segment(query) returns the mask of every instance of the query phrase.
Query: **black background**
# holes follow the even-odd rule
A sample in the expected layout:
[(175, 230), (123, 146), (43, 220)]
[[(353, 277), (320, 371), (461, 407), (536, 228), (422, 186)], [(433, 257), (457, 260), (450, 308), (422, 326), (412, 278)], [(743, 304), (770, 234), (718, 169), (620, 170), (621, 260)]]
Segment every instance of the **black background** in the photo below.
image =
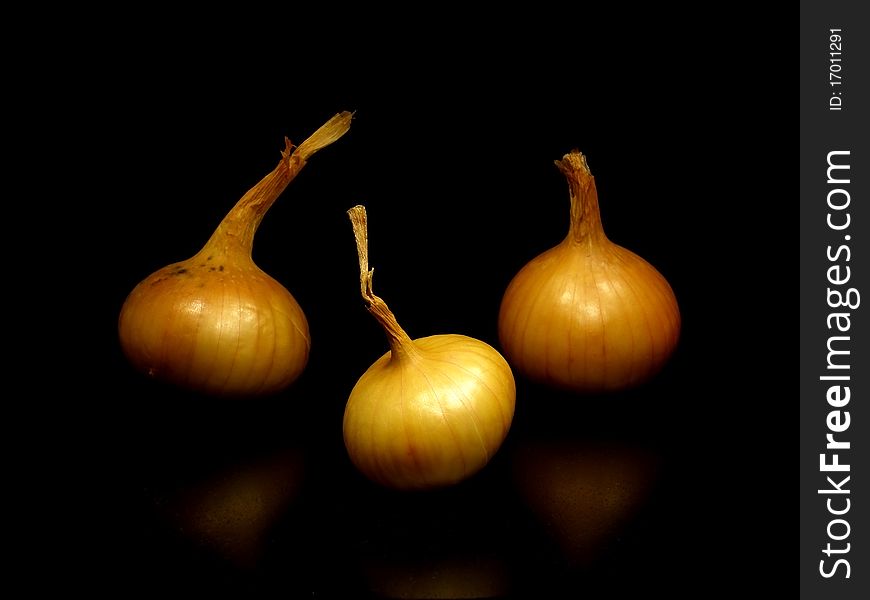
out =
[[(781, 72), (762, 77), (746, 67), (751, 58), (728, 30), (678, 26), (657, 14), (658, 27), (636, 26), (569, 37), (563, 48), (532, 48), (522, 36), (510, 34), (478, 44), (473, 30), (435, 36), (406, 35), (397, 45), (349, 45), (345, 52), (290, 51), (286, 62), (267, 49), (236, 56), (235, 48), (218, 45), (164, 55), (124, 50), (124, 70), (96, 69), (99, 92), (76, 127), (93, 134), (86, 175), (101, 181), (91, 192), (98, 233), (85, 244), (99, 293), (89, 298), (89, 335), (99, 368), (77, 373), (94, 396), (81, 410), (84, 475), (73, 492), (87, 516), (67, 558), (87, 564), (76, 573), (86, 585), (117, 591), (257, 592), (292, 597), (364, 597), (373, 591), (362, 566), (375, 559), (417, 570), (434, 558), (493, 559), (509, 574), (502, 589), (514, 597), (607, 593), (618, 598), (649, 590), (687, 598), (714, 589), (734, 592), (776, 585), (769, 571), (792, 548), (779, 498), (787, 470), (782, 439), (788, 391), (775, 359), (794, 344), (787, 322), (783, 234), (785, 197), (775, 159), (789, 144), (777, 126), (782, 110), (758, 110), (750, 90), (787, 79)], [(647, 259), (670, 281), (680, 304), (684, 324), (678, 351), (659, 378), (638, 390), (608, 397), (581, 398), (547, 390), (518, 377), (517, 411), (511, 432), (500, 453), (481, 474), (447, 491), (405, 495), (380, 489), (355, 473), (344, 452), (340, 429), (344, 403), (357, 378), (387, 347), (358, 294), (358, 265), (346, 208), (362, 202), (369, 210), (370, 260), (377, 273), (374, 286), (412, 337), (460, 332), (497, 345), (496, 320), (502, 292), (523, 264), (564, 237), (568, 223), (568, 188), (552, 162), (574, 147), (585, 153), (598, 183), (603, 223), (610, 238)], [(255, 241), (254, 260), (294, 294), (308, 317), (313, 343), (309, 366), (295, 386), (272, 399), (230, 402), (201, 398), (147, 381), (126, 364), (117, 343), (116, 318), (127, 292), (151, 271), (195, 253), (238, 198), (276, 164), (285, 134), (297, 143), (341, 109), (356, 112), (349, 134), (314, 157), (266, 216)], [(531, 446), (556, 439), (571, 448), (628, 449), (658, 464), (639, 510), (581, 561), (564, 550), (526, 501), (516, 477), (517, 462)], [(262, 541), (260, 559), (240, 567), (225, 549), (204, 543), (171, 516), (173, 494), (289, 449), (305, 464), (298, 488)], [(686, 55), (705, 59), (689, 67)]]

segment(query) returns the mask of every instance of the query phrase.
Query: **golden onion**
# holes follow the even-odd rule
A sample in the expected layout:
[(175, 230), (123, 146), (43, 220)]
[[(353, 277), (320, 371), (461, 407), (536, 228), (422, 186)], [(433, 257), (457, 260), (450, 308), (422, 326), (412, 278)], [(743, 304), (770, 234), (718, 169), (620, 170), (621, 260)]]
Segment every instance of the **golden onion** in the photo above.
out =
[(668, 282), (652, 265), (634, 253), (612, 242), (606, 237), (601, 222), (596, 185), (584, 155), (575, 150), (556, 163), (569, 182), (571, 209), (570, 232), (561, 243), (535, 258), (522, 268), (511, 281), (502, 299), (498, 322), (501, 347), (511, 365), (531, 380), (580, 393), (597, 393), (627, 389), (648, 381), (662, 369), (677, 345), (681, 324), (681, 318), (676, 298)]
[(334, 116), (294, 150), (288, 139), (278, 166), (245, 194), (225, 217), (202, 249), (191, 258), (162, 268), (139, 283), (126, 298), (119, 316), (119, 338), (124, 353), (134, 367), (151, 377), (205, 394), (225, 396), (252, 396), (280, 391), (299, 377), (307, 363), (310, 345), (308, 324), (302, 309), (288, 290), (258, 267), (252, 260), (253, 237), (264, 215), (313, 154), (341, 137), (349, 128), (352, 114), (344, 112)]
[(398, 489), (425, 489), (451, 485), (469, 477), (484, 467), (497, 451), (508, 433), (514, 413), (516, 389), (509, 363), (493, 348), (484, 342), (467, 336), (454, 334), (436, 335), (412, 340), (400, 326), (384, 301), (372, 292), (372, 271), (368, 267), (366, 208), (358, 206), (348, 211), (354, 228), (360, 262), (361, 292), (369, 311), (386, 331), (390, 349), (365, 372), (353, 388), (346, 406), (343, 425), (344, 441), (351, 460), (360, 471), (375, 482)]

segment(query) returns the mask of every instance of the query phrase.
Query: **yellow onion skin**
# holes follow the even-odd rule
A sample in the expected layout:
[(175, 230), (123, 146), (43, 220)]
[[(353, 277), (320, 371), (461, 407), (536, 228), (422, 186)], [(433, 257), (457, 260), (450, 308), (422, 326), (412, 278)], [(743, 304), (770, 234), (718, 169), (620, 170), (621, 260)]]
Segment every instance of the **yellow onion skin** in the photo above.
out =
[(352, 390), (345, 411), (343, 427), (345, 444), (352, 462), (368, 478), (385, 486), (400, 489), (426, 489), (449, 486), (469, 477), (484, 467), (496, 452), (506, 437), (514, 414), (516, 387), (510, 367), (500, 353), (484, 342), (462, 335), (449, 334), (418, 338), (399, 350), (395, 345), (366, 371)]
[(529, 379), (554, 387), (589, 394), (619, 391), (642, 385), (659, 373), (674, 351), (679, 338), (681, 319), (676, 298), (667, 280), (644, 259), (607, 239), (602, 229), (594, 180), (582, 155), (575, 151), (556, 163), (568, 177), (572, 204), (570, 234), (559, 244), (535, 258), (522, 268), (509, 284), (502, 300), (498, 321), (500, 345), (510, 364)]
[(516, 388), (511, 367), (496, 349), (484, 342), (464, 335), (447, 334), (411, 339), (401, 327), (385, 302), (372, 292), (373, 271), (368, 266), (367, 218), (365, 207), (359, 204), (348, 211), (354, 230), (360, 266), (360, 288), (368, 310), (383, 328), (390, 344), (390, 351), (379, 358), (357, 381), (347, 401), (343, 422), (343, 435), (349, 457), (360, 472), (377, 483), (399, 490), (422, 490), (450, 486), (473, 475), (483, 468), (498, 450), (508, 433), (514, 415)]
[(310, 346), (308, 323), (300, 306), (286, 288), (260, 269), (245, 255), (218, 255), (208, 248), (188, 260), (171, 265), (157, 271), (137, 285), (124, 303), (119, 320), (119, 333), (124, 353), (133, 366), (149, 376), (209, 395), (230, 396), (271, 394), (284, 389), (299, 377), (307, 364)]
[(244, 397), (272, 394), (284, 389), (299, 377), (307, 363), (310, 347), (308, 323), (302, 309), (287, 289), (255, 265), (252, 258), (254, 236), (265, 214), (314, 153), (338, 139), (348, 131), (352, 117), (348, 111), (334, 116), (296, 148), (285, 137), (285, 147), (278, 165), (243, 196), (224, 218), (201, 250), (190, 259), (160, 269), (139, 283), (127, 297), (121, 309), (118, 324), (119, 339), (124, 354), (133, 366), (150, 377), (206, 395)]

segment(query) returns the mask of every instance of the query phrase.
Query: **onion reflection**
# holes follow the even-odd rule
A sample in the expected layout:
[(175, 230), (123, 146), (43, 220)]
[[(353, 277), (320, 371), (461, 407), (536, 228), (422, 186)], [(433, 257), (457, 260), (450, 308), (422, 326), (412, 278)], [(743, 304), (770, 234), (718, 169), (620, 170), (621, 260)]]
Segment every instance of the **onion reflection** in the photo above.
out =
[(518, 446), (513, 461), (513, 478), (521, 497), (560, 548), (568, 561), (576, 566), (588, 566), (607, 551), (647, 500), (658, 471), (659, 457), (653, 452), (624, 444), (574, 441), (526, 441)]
[(279, 520), (298, 493), (302, 479), (304, 466), (301, 450), (292, 449), (255, 461), (230, 467), (206, 480), (180, 490), (167, 499), (166, 509), (186, 536), (240, 567), (252, 567), (261, 559), (268, 531)]

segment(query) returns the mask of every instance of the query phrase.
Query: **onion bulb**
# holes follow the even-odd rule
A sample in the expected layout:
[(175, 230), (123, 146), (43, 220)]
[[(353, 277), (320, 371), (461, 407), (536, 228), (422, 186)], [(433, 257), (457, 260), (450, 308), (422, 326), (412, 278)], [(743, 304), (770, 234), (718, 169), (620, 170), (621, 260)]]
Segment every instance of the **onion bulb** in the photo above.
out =
[(571, 205), (569, 233), (561, 243), (536, 257), (521, 269), (509, 284), (502, 300), (498, 322), (501, 346), (512, 367), (534, 381), (579, 393), (598, 393), (628, 389), (646, 382), (660, 371), (674, 351), (679, 336), (681, 321), (678, 305), (670, 285), (656, 269), (636, 254), (612, 242), (606, 237), (601, 222), (596, 185), (584, 155), (574, 150), (555, 163), (568, 180)]
[(400, 489), (425, 489), (448, 486), (469, 477), (484, 467), (497, 451), (508, 433), (514, 413), (516, 389), (512, 372), (507, 362), (493, 347), (477, 339), (457, 334), (435, 335), (412, 340), (400, 326), (384, 301), (372, 292), (373, 271), (368, 268), (367, 225), (365, 207), (357, 206), (348, 211), (352, 222), (359, 256), (361, 292), (369, 311), (385, 330), (390, 348), (360, 378), (351, 392), (344, 414), (343, 429), (345, 445), (352, 462), (368, 478), (385, 486)]
[(352, 113), (344, 112), (336, 115), (296, 148), (285, 137), (285, 148), (278, 166), (245, 194), (224, 218), (202, 249), (191, 258), (162, 268), (139, 283), (126, 298), (119, 317), (119, 336), (123, 352), (135, 368), (151, 377), (201, 393), (222, 396), (253, 396), (280, 391), (297, 379), (307, 364), (310, 346), (308, 323), (302, 309), (288, 290), (258, 267), (251, 258), (255, 233), (264, 215), (314, 153), (337, 140), (349, 129)]

